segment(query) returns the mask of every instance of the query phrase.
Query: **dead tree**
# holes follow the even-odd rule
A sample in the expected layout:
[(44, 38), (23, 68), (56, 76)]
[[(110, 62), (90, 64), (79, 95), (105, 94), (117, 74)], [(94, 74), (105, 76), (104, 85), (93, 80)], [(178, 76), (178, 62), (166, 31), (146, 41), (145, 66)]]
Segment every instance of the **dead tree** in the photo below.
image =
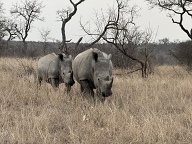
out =
[[(68, 46), (67, 48), (67, 43), (71, 41), (72, 40), (67, 40), (66, 35), (66, 25), (72, 18), (76, 13), (77, 12), (77, 8), (81, 3), (85, 1), (86, 0), (80, 0), (76, 3), (75, 3), (71, 0), (69, 0), (73, 7), (73, 11), (71, 8), (64, 9), (57, 11), (57, 13), (61, 22), (62, 22), (61, 32), (62, 34), (62, 42), (60, 48), (61, 52), (65, 52), (67, 54), (69, 53)], [(82, 39), (81, 37), (78, 42), (79, 44)]]
[(3, 3), (1, 1), (0, 3), (0, 43), (2, 41), (5, 35), (5, 30), (4, 29), (5, 23), (5, 19), (3, 15), (4, 13)]
[(15, 25), (16, 25), (14, 21), (10, 19), (6, 19), (5, 21), (5, 25), (4, 29), (7, 34), (8, 38), (7, 37), (7, 42), (8, 42), (18, 37), (17, 34), (17, 30), (16, 32)]
[[(158, 7), (162, 10), (168, 11), (168, 15), (171, 19), (173, 23), (179, 25), (182, 30), (188, 35), (188, 36), (192, 41), (192, 27), (191, 29), (187, 29), (187, 26), (184, 25), (184, 19), (186, 19), (188, 17), (190, 20), (192, 17), (192, 8), (191, 10), (192, 5), (192, 1), (190, 0), (146, 0), (151, 6), (151, 8)], [(178, 20), (176, 20), (176, 17), (178, 17)]]
[(11, 12), (12, 16), (15, 16), (15, 21), (16, 19), (16, 18), (20, 20), (18, 22), (17, 20), (15, 26), (16, 32), (18, 37), (22, 40), (23, 44), (24, 51), (23, 52), (25, 53), (27, 49), (27, 44), (26, 40), (29, 34), (29, 32), (35, 20), (38, 20), (43, 21), (43, 18), (40, 17), (41, 12), (42, 14), (42, 9), (43, 7), (42, 2), (38, 2), (38, 0), (24, 0), (26, 1), (22, 1), (20, 5), (17, 3), (14, 5), (13, 6), (10, 12)]
[[(145, 78), (149, 75), (151, 71), (150, 68), (150, 64), (149, 62), (150, 56), (152, 53), (154, 49), (154, 47), (150, 47), (149, 49), (149, 43), (152, 41), (151, 36), (152, 38), (152, 33), (148, 33), (145, 31), (140, 31), (138, 27), (134, 26), (132, 27), (129, 25), (125, 26), (124, 23), (122, 26), (118, 25), (118, 28), (114, 31), (113, 29), (112, 31), (112, 35), (109, 37), (104, 37), (103, 39), (107, 42), (112, 44), (124, 55), (132, 60), (136, 62), (140, 65), (136, 70), (133, 70), (133, 72), (137, 71), (141, 71), (142, 77)], [(136, 53), (138, 54), (130, 53), (130, 50)]]
[(46, 54), (46, 50), (48, 46), (48, 40), (52, 39), (49, 37), (51, 30), (47, 29), (41, 29), (43, 30), (39, 30), (41, 37), (43, 41), (43, 50), (44, 56)]
[(86, 29), (86, 25), (81, 24), (82, 29), (90, 36), (94, 37), (94, 39), (96, 39), (87, 46), (91, 46), (101, 40), (101, 39), (113, 45), (124, 55), (134, 61), (138, 63), (140, 66), (137, 70), (133, 70), (136, 71), (141, 70), (142, 74), (142, 77), (147, 77), (147, 70), (146, 70), (148, 67), (147, 62), (142, 60), (134, 55), (130, 53), (130, 49), (136, 49), (140, 46), (149, 42), (150, 39), (146, 39), (147, 34), (141, 31), (137, 28), (139, 27), (135, 26), (134, 19), (137, 15), (138, 10), (136, 6), (135, 5), (131, 7), (128, 6), (129, 0), (116, 0), (117, 4), (117, 8), (110, 8), (107, 17), (106, 15), (102, 13), (101, 15), (97, 14), (96, 17), (96, 25), (97, 27), (94, 34), (91, 30)]

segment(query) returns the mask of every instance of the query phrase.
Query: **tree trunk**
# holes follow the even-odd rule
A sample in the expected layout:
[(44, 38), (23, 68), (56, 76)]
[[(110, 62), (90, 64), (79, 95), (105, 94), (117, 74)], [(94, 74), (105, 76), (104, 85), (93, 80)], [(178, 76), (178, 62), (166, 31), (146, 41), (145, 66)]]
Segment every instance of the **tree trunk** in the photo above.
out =
[(22, 54), (24, 57), (27, 56), (27, 43), (24, 39), (23, 41)]

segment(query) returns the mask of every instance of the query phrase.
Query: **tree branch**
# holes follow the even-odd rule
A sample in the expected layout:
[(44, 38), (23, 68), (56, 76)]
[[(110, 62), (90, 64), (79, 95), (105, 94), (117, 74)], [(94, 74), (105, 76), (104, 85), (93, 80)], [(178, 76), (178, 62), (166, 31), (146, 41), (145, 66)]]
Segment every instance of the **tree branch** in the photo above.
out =
[(60, 16), (62, 23), (61, 31), (62, 35), (62, 41), (60, 49), (63, 53), (64, 52), (68, 53), (67, 41), (66, 36), (66, 30), (65, 32), (66, 25), (71, 19), (75, 14), (76, 14), (78, 5), (79, 5), (86, 0), (80, 0), (76, 3), (75, 3), (71, 0), (70, 0), (70, 4), (71, 3), (73, 7), (73, 11), (69, 13), (67, 12), (69, 11), (64, 11), (68, 13), (67, 14), (66, 18), (63, 18), (62, 15)]
[[(192, 5), (192, 1), (190, 0), (166, 0), (168, 1), (163, 0), (159, 0), (156, 2), (155, 2), (152, 0), (145, 0), (147, 1), (154, 7), (156, 6), (162, 9), (162, 10), (166, 10), (173, 13), (172, 16), (170, 13), (169, 16), (172, 20), (173, 23), (178, 24), (183, 31), (187, 34), (190, 39), (192, 39), (192, 33), (187, 30), (184, 25), (183, 22), (184, 14), (186, 14), (192, 18), (192, 12), (191, 14), (192, 10), (191, 9)], [(175, 21), (173, 18), (174, 15), (179, 15), (180, 19), (179, 21)]]

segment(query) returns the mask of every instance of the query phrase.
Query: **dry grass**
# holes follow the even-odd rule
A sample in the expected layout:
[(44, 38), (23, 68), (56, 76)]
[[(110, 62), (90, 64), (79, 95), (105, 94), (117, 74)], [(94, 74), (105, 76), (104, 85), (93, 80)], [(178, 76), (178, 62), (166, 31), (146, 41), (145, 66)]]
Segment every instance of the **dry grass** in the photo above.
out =
[(156, 68), (155, 74), (146, 79), (142, 79), (139, 74), (133, 74), (128, 76), (121, 70), (115, 70), (114, 73), (122, 73), (122, 75), (114, 75), (113, 96), (108, 98), (104, 104), (97, 102), (95, 105), (87, 99), (83, 97), (79, 94), (79, 85), (76, 83), (70, 95), (66, 95), (62, 84), (59, 91), (54, 92), (49, 84), (44, 83), (40, 89), (37, 88), (34, 72), (36, 68), (36, 61), (27, 59), (22, 59), (0, 58), (0, 142), (7, 144), (61, 144), (72, 143), (76, 144), (80, 143), (87, 144), (113, 144), (136, 143), (140, 144), (169, 143), (192, 143), (192, 76), (187, 73), (179, 67), (172, 67), (164, 66)]

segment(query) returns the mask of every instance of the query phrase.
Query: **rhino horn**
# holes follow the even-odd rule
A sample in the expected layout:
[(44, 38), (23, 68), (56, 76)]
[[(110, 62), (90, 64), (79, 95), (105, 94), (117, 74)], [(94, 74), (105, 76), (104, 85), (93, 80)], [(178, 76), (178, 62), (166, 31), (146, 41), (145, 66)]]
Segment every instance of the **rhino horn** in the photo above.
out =
[(113, 77), (111, 77), (110, 81), (109, 85), (110, 84), (111, 87), (113, 82)]
[(68, 56), (69, 60), (72, 60), (72, 56), (70, 55)]
[(112, 54), (109, 54), (108, 56), (108, 60), (111, 60), (112, 56)]

